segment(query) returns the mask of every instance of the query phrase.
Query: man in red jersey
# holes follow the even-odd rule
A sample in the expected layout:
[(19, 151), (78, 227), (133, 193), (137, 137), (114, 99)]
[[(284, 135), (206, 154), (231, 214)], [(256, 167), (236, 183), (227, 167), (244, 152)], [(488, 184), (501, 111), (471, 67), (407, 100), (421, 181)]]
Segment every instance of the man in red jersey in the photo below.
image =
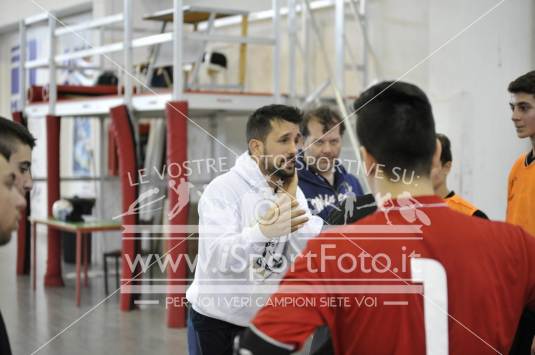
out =
[[(354, 104), (358, 112), (357, 131), (362, 147), (363, 158), (379, 208), (377, 212), (351, 225), (326, 232), (311, 241), (280, 284), (279, 289), (256, 315), (250, 326), (235, 342), (236, 354), (286, 354), (301, 348), (311, 333), (319, 326), (326, 325), (330, 328), (335, 352), (341, 354), (506, 354), (511, 346), (517, 325), (524, 308), (535, 308), (535, 239), (519, 227), (470, 217), (449, 209), (439, 197), (434, 195), (430, 174), (434, 155), (440, 154), (440, 146), (436, 144), (434, 123), (431, 106), (425, 94), (416, 86), (401, 82), (382, 82), (365, 91)], [(414, 180), (398, 178), (406, 171), (405, 177), (414, 175)]]

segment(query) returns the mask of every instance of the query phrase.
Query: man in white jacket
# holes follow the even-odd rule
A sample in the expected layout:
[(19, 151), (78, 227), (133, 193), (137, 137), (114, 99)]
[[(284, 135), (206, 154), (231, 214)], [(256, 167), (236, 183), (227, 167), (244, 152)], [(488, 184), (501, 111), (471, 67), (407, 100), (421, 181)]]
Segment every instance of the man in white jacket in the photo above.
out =
[(304, 195), (297, 185), (296, 163), (295, 159), (301, 137), (299, 129), (303, 114), (298, 109), (283, 105), (269, 105), (256, 110), (249, 118), (247, 125), (248, 152), (243, 153), (230, 171), (214, 179), (207, 187), (199, 202), (199, 250), (194, 280), (185, 295), (191, 304), (190, 315), (200, 353), (214, 355), (232, 354), (232, 347), (234, 336), (246, 326), (277, 286), (293, 259), (304, 247), (308, 239), (319, 234), (323, 224), (320, 218), (311, 215)]

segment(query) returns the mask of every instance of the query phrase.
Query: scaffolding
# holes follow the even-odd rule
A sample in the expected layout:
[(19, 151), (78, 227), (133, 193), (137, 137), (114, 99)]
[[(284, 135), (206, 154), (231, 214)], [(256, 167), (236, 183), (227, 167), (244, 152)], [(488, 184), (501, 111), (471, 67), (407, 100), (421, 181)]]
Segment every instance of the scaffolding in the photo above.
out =
[[(59, 19), (52, 13), (46, 13), (20, 21), (19, 26), (20, 58), (19, 85), (21, 95), (19, 105), (23, 115), (28, 118), (47, 117), (47, 129), (59, 130), (59, 118), (64, 117), (100, 117), (100, 132), (104, 137), (105, 131), (102, 118), (118, 115), (131, 121), (134, 128), (138, 118), (167, 116), (168, 124), (178, 130), (187, 132), (188, 115), (213, 115), (211, 125), (217, 129), (217, 118), (221, 112), (244, 115), (262, 106), (274, 103), (287, 103), (303, 106), (324, 98), (323, 93), (327, 87), (331, 86), (335, 94), (334, 99), (345, 119), (352, 145), (358, 155), (358, 144), (348, 116), (344, 78), (347, 70), (357, 70), (362, 78), (362, 87), (367, 87), (369, 78), (368, 71), (369, 41), (367, 32), (367, 0), (336, 0), (332, 1), (288, 0), (288, 7), (281, 9), (280, 0), (272, 0), (272, 8), (268, 14), (256, 15), (245, 11), (205, 7), (184, 6), (182, 0), (173, 0), (173, 8), (145, 16), (146, 20), (161, 21), (162, 27), (160, 33), (133, 38), (133, 21), (132, 0), (123, 0), (123, 12), (73, 25), (58, 27)], [(58, 100), (57, 75), (64, 61), (92, 56), (106, 56), (112, 53), (121, 53), (124, 93), (119, 95), (66, 100)], [(238, 91), (201, 91), (198, 81), (198, 70), (206, 45), (213, 42), (239, 44), (239, 72), (237, 85), (232, 86)], [(134, 76), (133, 51), (138, 48), (150, 47), (149, 76), (160, 46), (165, 43), (172, 43), (173, 71), (173, 90), (158, 90), (148, 89), (149, 93), (134, 93), (134, 80), (146, 84)], [(271, 46), (273, 52), (272, 67), (272, 93), (245, 93), (245, 74), (247, 45)], [(122, 41), (105, 44), (68, 53), (57, 54), (57, 43), (63, 35), (83, 30), (100, 30), (115, 24), (122, 24)], [(48, 23), (49, 57), (26, 61), (27, 28), (39, 23)], [(30, 69), (49, 69), (48, 102), (26, 103), (26, 72)], [(314, 16), (314, 10), (334, 6), (336, 60), (331, 64), (318, 25)], [(347, 64), (345, 52), (349, 42), (345, 32), (345, 17), (349, 8), (359, 22), (363, 38), (363, 51), (360, 59), (350, 56), (359, 63)], [(313, 35), (318, 42), (329, 79), (315, 88), (310, 81), (310, 66), (306, 59), (311, 56), (310, 42)], [(281, 93), (281, 18), (284, 14), (288, 18), (288, 69), (288, 94)], [(185, 40), (201, 41), (203, 49), (195, 61), (191, 84), (185, 81), (183, 69)], [(269, 18), (272, 23), (272, 36), (249, 36), (247, 30), (251, 22)], [(240, 35), (218, 35), (214, 29), (215, 20), (223, 18), (231, 23), (240, 25)], [(184, 132), (175, 142), (168, 142), (182, 147), (183, 151), (178, 159), (187, 159), (187, 136)], [(169, 326), (184, 326), (183, 322), (171, 308)], [(58, 181), (53, 182), (58, 191), (49, 192), (49, 207), (59, 196), (59, 176), (54, 176)], [(303, 91), (300, 96), (297, 92), (297, 75), (303, 75)], [(204, 26), (205, 31), (185, 31), (185, 24), (193, 24), (197, 27)], [(296, 64), (297, 52), (302, 55), (304, 64), (300, 72)], [(128, 310), (130, 301), (121, 299), (121, 309)], [(166, 24), (172, 22), (172, 32), (165, 32)], [(48, 159), (58, 159), (51, 153), (49, 147)], [(98, 181), (103, 182), (106, 177), (100, 176)], [(367, 184), (366, 179), (361, 179), (363, 185)], [(300, 28), (302, 41), (298, 40)], [(134, 131), (134, 142), (137, 135)]]
[[(144, 16), (145, 20), (162, 21), (162, 33), (133, 38), (132, 0), (123, 0), (123, 12), (81, 23), (57, 28), (58, 20), (53, 13), (45, 13), (19, 22), (19, 43), (26, 43), (27, 27), (42, 23), (48, 23), (48, 36), (50, 44), (50, 52), (47, 58), (40, 58), (30, 61), (22, 60), (19, 72), (20, 97), (19, 106), (27, 117), (42, 117), (47, 114), (55, 114), (59, 116), (104, 116), (109, 114), (109, 108), (121, 103), (126, 103), (134, 114), (149, 115), (165, 110), (165, 101), (183, 99), (189, 102), (190, 110), (224, 110), (249, 112), (262, 105), (275, 102), (288, 102), (305, 105), (326, 97), (322, 95), (329, 86), (346, 98), (344, 77), (348, 70), (357, 72), (361, 78), (361, 88), (369, 85), (369, 70), (370, 42), (368, 36), (367, 13), (367, 0), (332, 0), (326, 1), (288, 0), (288, 7), (281, 9), (279, 0), (273, 0), (273, 7), (269, 15), (272, 19), (273, 35), (268, 37), (247, 36), (247, 28), (250, 22), (264, 19), (241, 10), (188, 6), (183, 6), (181, 1), (174, 1), (174, 8)], [(149, 89), (149, 93), (133, 94), (134, 80), (140, 85), (147, 84), (136, 77), (132, 57), (133, 49), (151, 47), (151, 59), (161, 44), (173, 43), (173, 63), (182, 63), (184, 56), (183, 42), (187, 40), (198, 41), (205, 44), (215, 42), (240, 44), (238, 85), (228, 86), (238, 91), (215, 90), (209, 93), (189, 90), (200, 88), (198, 84), (185, 82), (181, 65), (173, 65), (173, 88), (169, 91), (158, 91)], [(113, 53), (123, 53), (122, 65), (124, 94), (111, 97), (68, 100), (57, 100), (57, 71), (67, 68), (61, 64), (68, 60), (107, 55)], [(272, 77), (272, 93), (237, 95), (244, 92), (245, 61), (248, 44), (271, 46), (273, 50)], [(56, 54), (57, 43), (64, 35), (84, 30), (101, 30), (121, 22), (123, 30), (123, 40), (68, 53)], [(26, 88), (26, 72), (30, 69), (47, 69), (49, 73), (49, 102), (27, 104), (24, 95)], [(326, 52), (319, 26), (314, 15), (314, 10), (334, 6), (335, 37), (335, 62), (333, 64)], [(328, 80), (315, 87), (310, 83), (311, 67), (306, 59), (311, 57), (310, 42), (313, 37), (320, 47), (319, 54), (328, 74)], [(288, 92), (284, 96), (281, 92), (281, 18), (284, 14), (288, 18)], [(361, 29), (363, 43), (361, 57), (357, 58), (351, 47), (345, 28), (348, 13), (355, 18)], [(214, 30), (214, 20), (232, 16), (230, 23), (241, 23), (243, 33), (239, 36), (217, 34)], [(202, 24), (207, 30), (191, 32), (184, 30), (184, 24)], [(303, 90), (301, 95), (297, 94), (296, 83), (298, 74), (303, 76)], [(198, 70), (202, 57), (198, 57), (193, 66), (193, 81), (198, 77)], [(300, 71), (295, 64), (299, 53), (304, 60)], [(26, 58), (26, 46), (20, 46), (21, 58)], [(167, 22), (172, 22), (172, 32), (164, 32)], [(353, 63), (347, 63), (346, 52)], [(298, 40), (300, 28), (302, 40)], [(97, 65), (92, 69), (102, 69)]]
[[(48, 69), (50, 78), (48, 86), (49, 102), (27, 105), (23, 94), (20, 98), (19, 105), (28, 117), (42, 117), (48, 114), (63, 116), (95, 116), (108, 115), (110, 108), (122, 103), (127, 104), (134, 114), (151, 114), (164, 111), (166, 102), (173, 100), (187, 100), (191, 110), (213, 110), (250, 111), (264, 104), (281, 101), (281, 94), (279, 77), (280, 61), (279, 0), (274, 0), (273, 37), (256, 37), (244, 35), (236, 36), (184, 31), (184, 23), (205, 22), (213, 25), (213, 21), (224, 16), (239, 16), (246, 17), (247, 13), (243, 11), (202, 7), (182, 6), (182, 1), (175, 1), (174, 8), (146, 17), (154, 20), (157, 14), (164, 21), (173, 23), (173, 31), (140, 37), (133, 39), (132, 20), (132, 0), (124, 0), (124, 12), (72, 26), (56, 28), (58, 20), (51, 12), (19, 23), (19, 43), (26, 43), (27, 27), (48, 21), (48, 36), (50, 44), (50, 52), (48, 58), (41, 58), (31, 61), (22, 61), (19, 74), (20, 92), (26, 93), (26, 70), (35, 68)], [(181, 63), (184, 56), (182, 42), (174, 38), (186, 40), (201, 41), (205, 44), (211, 42), (238, 43), (242, 45), (250, 44), (272, 46), (274, 51), (273, 70), (273, 94), (249, 94), (245, 97), (241, 97), (232, 92), (220, 91), (216, 93), (188, 92), (185, 88), (182, 65), (173, 65), (173, 88), (171, 92), (167, 91), (159, 92), (153, 90), (148, 94), (133, 95), (134, 80), (144, 84), (131, 73), (135, 72), (132, 62), (134, 48), (155, 47), (165, 43), (173, 42), (173, 63)], [(118, 52), (123, 52), (123, 61), (121, 70), (123, 74), (124, 94), (113, 97), (58, 101), (57, 90), (57, 71), (63, 69), (61, 65), (64, 61), (92, 56), (100, 56)], [(56, 54), (57, 42), (61, 36), (83, 30), (100, 29), (115, 23), (123, 23), (124, 32), (122, 41), (62, 54)], [(243, 85), (244, 63), (240, 68), (240, 84)], [(26, 58), (25, 46), (21, 46), (21, 58)], [(194, 68), (197, 69), (202, 58), (199, 58)], [(241, 51), (245, 53), (245, 48), (241, 46)]]

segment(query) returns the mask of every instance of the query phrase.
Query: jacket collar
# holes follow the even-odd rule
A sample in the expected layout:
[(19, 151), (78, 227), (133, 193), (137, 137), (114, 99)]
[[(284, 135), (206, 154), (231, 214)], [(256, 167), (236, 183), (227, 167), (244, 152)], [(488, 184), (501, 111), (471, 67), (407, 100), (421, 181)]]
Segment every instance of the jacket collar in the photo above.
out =
[[(301, 154), (298, 158), (299, 162), (297, 166), (302, 168), (298, 172), (300, 176), (299, 177), (310, 182), (323, 186), (323, 185), (327, 184), (318, 172), (311, 166), (307, 164), (303, 156)], [(337, 182), (340, 183), (345, 180), (345, 176), (347, 175), (347, 172), (343, 165), (337, 160), (335, 167), (334, 176), (335, 186)]]
[(252, 189), (257, 190), (269, 189), (270, 187), (267, 181), (267, 177), (263, 175), (256, 161), (252, 158), (248, 152), (245, 152), (238, 157), (232, 170), (242, 178)]

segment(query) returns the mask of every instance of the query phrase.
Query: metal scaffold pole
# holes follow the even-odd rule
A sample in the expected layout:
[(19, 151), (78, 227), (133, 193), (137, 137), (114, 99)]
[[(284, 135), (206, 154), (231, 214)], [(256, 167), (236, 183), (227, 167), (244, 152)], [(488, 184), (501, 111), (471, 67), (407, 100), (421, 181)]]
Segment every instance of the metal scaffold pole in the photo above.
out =
[(344, 78), (345, 74), (345, 51), (344, 47), (345, 25), (345, 0), (336, 0), (335, 5), (335, 49), (334, 82), (343, 98), (345, 93), (345, 82)]
[(280, 39), (280, 5), (279, 0), (273, 0), (273, 30), (275, 43), (273, 47), (273, 93), (275, 103), (281, 103), (280, 73), (281, 72), (280, 47), (281, 40)]
[(25, 104), (26, 100), (26, 69), (25, 64), (27, 59), (26, 48), (27, 43), (26, 32), (26, 27), (23, 19), (19, 23), (19, 59), (19, 74), (18, 78), (19, 84), (19, 110), (24, 111)]
[(50, 14), (48, 19), (49, 29), (49, 39), (50, 47), (48, 59), (49, 71), (49, 114), (54, 115), (56, 110), (57, 92), (57, 82), (56, 63), (55, 59), (56, 47), (56, 36), (55, 38), (56, 21), (54, 15)]
[(361, 21), (362, 33), (363, 39), (364, 39), (363, 43), (362, 60), (362, 85), (363, 89), (367, 88), (369, 80), (368, 75), (368, 34), (367, 11), (367, 0), (360, 0), (359, 17)]
[[(359, 145), (353, 125), (350, 120), (344, 98), (339, 87), (339, 82), (334, 82), (331, 79), (331, 85), (335, 95), (336, 102), (344, 120), (353, 151), (358, 161), (362, 162)], [(325, 44), (322, 39), (318, 24), (317, 23), (312, 12), (309, 0), (305, 0), (306, 4), (306, 10), (308, 11), (313, 31), (320, 49), (321, 54), (329, 76), (333, 78), (333, 72)], [(340, 9), (344, 10), (344, 0), (336, 0), (337, 2), (336, 16), (337, 24), (335, 28), (335, 40), (340, 39), (343, 47), (344, 32), (343, 34), (343, 18), (344, 14), (339, 14)], [(369, 192), (370, 190), (369, 184), (367, 178), (364, 173), (363, 169), (359, 169), (358, 173), (365, 192)], [(335, 72), (334, 79), (343, 82), (343, 78), (337, 77)], [(346, 64), (342, 62), (342, 74)], [(338, 31), (342, 31), (342, 33), (336, 33)], [(336, 55), (341, 55), (338, 51)], [(337, 58), (338, 62), (341, 58)], [(340, 75), (338, 70), (337, 73)]]
[(133, 51), (132, 44), (132, 4), (131, 0), (124, 0), (123, 4), (124, 6), (124, 70), (123, 74), (125, 91), (124, 96), (125, 103), (130, 109), (132, 104), (132, 90), (133, 86), (132, 77), (132, 71), (133, 67), (132, 62)]
[(184, 87), (183, 80), (182, 63), (183, 51), (183, 44), (182, 46), (183, 38), (183, 0), (174, 0), (173, 3), (174, 8), (173, 25), (173, 93), (172, 97), (174, 101), (182, 100), (183, 88)]
[(296, 55), (297, 43), (296, 8), (296, 0), (288, 0), (288, 51), (289, 55), (288, 60), (289, 65), (288, 70), (288, 78), (289, 96), (292, 103), (295, 104), (296, 96), (297, 96), (296, 89)]

